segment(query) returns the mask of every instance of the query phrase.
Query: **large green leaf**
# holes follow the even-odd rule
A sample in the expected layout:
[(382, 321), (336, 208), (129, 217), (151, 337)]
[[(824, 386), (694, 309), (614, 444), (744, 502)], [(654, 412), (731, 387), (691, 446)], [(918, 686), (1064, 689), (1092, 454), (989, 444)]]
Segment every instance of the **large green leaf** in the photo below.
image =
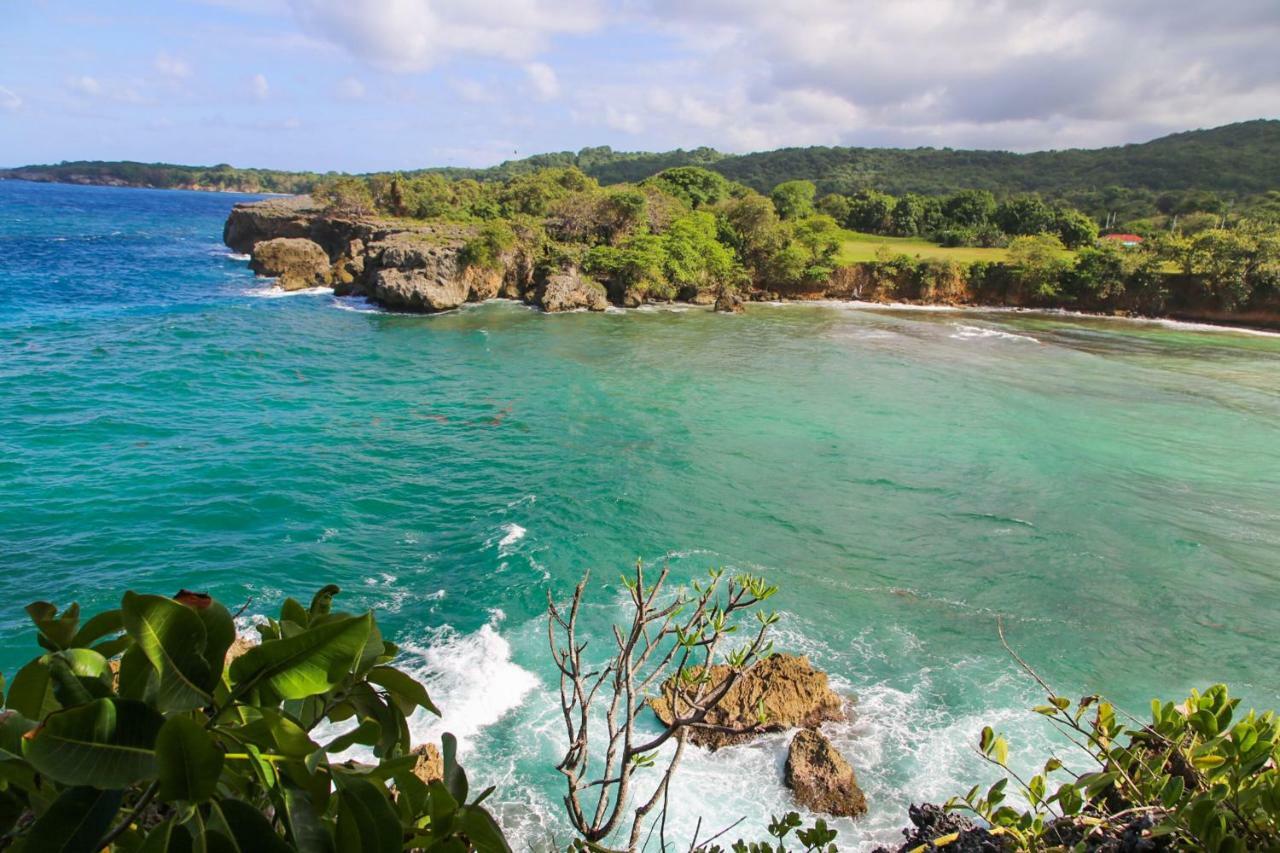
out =
[(87, 647), (94, 642), (109, 634), (117, 634), (123, 631), (123, 614), (118, 608), (99, 613), (90, 618), (78, 631), (72, 639), (70, 645), (74, 647)]
[(301, 726), (291, 718), (270, 708), (263, 708), (259, 719), (253, 720), (241, 727), (235, 732), (236, 736), (265, 749), (273, 751), (292, 758), (302, 758), (315, 752), (320, 748)]
[(72, 787), (65, 790), (33, 825), (27, 833), (21, 849), (24, 853), (93, 853), (98, 849), (98, 843), (110, 826), (121, 805), (123, 792), (119, 790), (100, 790), (89, 787)]
[(398, 853), (402, 850), (403, 830), (402, 825), (387, 796), (386, 791), (365, 780), (345, 775), (340, 785), (336, 832), (337, 848), (345, 853)]
[(27, 718), (16, 711), (5, 711), (0, 714), (0, 761), (23, 760), (23, 750), (22, 746), (23, 736), (37, 726), (36, 722)]
[(470, 841), (473, 848), (480, 853), (511, 853), (511, 849), (501, 829), (488, 811), (481, 807), (472, 805), (460, 807), (455, 817), (457, 829)]
[(156, 744), (160, 798), (165, 801), (202, 802), (212, 797), (216, 790), (224, 761), (223, 754), (208, 731), (199, 723), (189, 717), (176, 716), (166, 720), (157, 737)]
[(39, 631), (41, 645), (52, 650), (69, 648), (77, 631), (79, 620), (79, 605), (73, 602), (62, 614), (58, 615), (56, 606), (48, 602), (38, 601), (27, 606), (26, 611)]
[(40, 720), (59, 707), (54, 695), (50, 667), (43, 657), (27, 663), (15, 676), (7, 697), (6, 707), (32, 720)]
[(326, 692), (336, 685), (353, 666), (368, 637), (372, 622), (371, 613), (358, 617), (347, 617), (315, 627), (289, 638), (265, 641), (235, 660), (230, 669), (233, 689), (244, 690), (254, 687), (265, 688), (283, 700), (301, 699)]
[(308, 794), (300, 788), (289, 784), (284, 786), (287, 826), (294, 845), (300, 853), (335, 853), (335, 845), (331, 832), (319, 819), (316, 808)]
[(406, 714), (412, 712), (412, 706), (419, 706), (440, 717), (440, 712), (430, 698), (425, 687), (421, 683), (402, 671), (388, 666), (375, 666), (367, 674), (367, 681), (383, 687), (396, 699), (410, 707), (401, 707)]
[(276, 833), (270, 821), (257, 809), (243, 801), (227, 799), (216, 802), (211, 809), (210, 825), (217, 824), (229, 837), (233, 849), (239, 853), (292, 853), (290, 846)]
[(211, 681), (209, 685), (210, 689), (221, 677), (225, 664), (227, 651), (236, 639), (236, 631), (233, 618), (227, 608), (217, 601), (211, 601), (206, 605), (193, 610), (205, 625), (207, 642), (203, 655), (209, 667)]
[(131, 591), (125, 593), (122, 603), (126, 631), (137, 643), (159, 676), (155, 699), (158, 707), (166, 711), (190, 710), (206, 706), (212, 701), (208, 690), (212, 687), (210, 667), (204, 656), (207, 645), (207, 633), (204, 623), (194, 610), (171, 599), (152, 595), (139, 595)]
[(128, 700), (98, 699), (86, 704), (50, 714), (42, 726), (30, 732), (24, 739), (23, 748), (26, 759), (41, 774), (66, 785), (86, 785), (102, 789), (124, 788), (141, 780), (152, 778), (156, 775), (155, 741), (164, 718), (144, 703)]

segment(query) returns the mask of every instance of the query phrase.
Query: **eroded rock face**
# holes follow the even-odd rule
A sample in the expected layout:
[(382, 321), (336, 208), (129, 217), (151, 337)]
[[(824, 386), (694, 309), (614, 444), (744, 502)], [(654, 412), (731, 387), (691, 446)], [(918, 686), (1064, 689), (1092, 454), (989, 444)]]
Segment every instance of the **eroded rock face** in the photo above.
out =
[(260, 242), (254, 246), (250, 267), (259, 275), (278, 278), (278, 286), (285, 290), (295, 290), (328, 285), (332, 280), (332, 272), (328, 256), (318, 244), (307, 238), (282, 237)]
[(411, 772), (425, 784), (443, 780), (443, 763), (441, 754), (438, 748), (433, 744), (427, 743), (413, 748), (410, 753), (416, 759)]
[(850, 764), (834, 747), (825, 736), (815, 729), (801, 729), (793, 738), (789, 749), (784, 772), (784, 782), (792, 789), (797, 802), (812, 811), (837, 816), (855, 817), (868, 810), (865, 797), (857, 782), (856, 775)]
[[(805, 656), (775, 654), (752, 665), (734, 684), (719, 704), (707, 715), (705, 722), (713, 726), (752, 730), (744, 733), (693, 728), (688, 731), (691, 743), (713, 749), (747, 741), (761, 733), (798, 727), (811, 728), (828, 721), (845, 719), (843, 699), (830, 688), (826, 673), (815, 669)], [(670, 681), (663, 685), (662, 695), (650, 701), (651, 706), (663, 724), (671, 725), (672, 686)], [(710, 673), (712, 685), (721, 681), (731, 672), (727, 666), (715, 666)], [(759, 723), (759, 711), (764, 710), (765, 722)]]
[(584, 277), (573, 269), (547, 277), (546, 281), (539, 286), (535, 295), (536, 303), (548, 312), (561, 312), (585, 308), (594, 311), (603, 311), (610, 305), (603, 287), (589, 278)]
[(741, 313), (744, 311), (742, 298), (734, 291), (726, 289), (721, 291), (714, 301), (714, 311), (725, 313)]
[(465, 281), (455, 272), (446, 273), (442, 270), (385, 268), (377, 271), (374, 277), (370, 296), (378, 302), (392, 309), (426, 313), (431, 313), (454, 309), (467, 301), (469, 288)]

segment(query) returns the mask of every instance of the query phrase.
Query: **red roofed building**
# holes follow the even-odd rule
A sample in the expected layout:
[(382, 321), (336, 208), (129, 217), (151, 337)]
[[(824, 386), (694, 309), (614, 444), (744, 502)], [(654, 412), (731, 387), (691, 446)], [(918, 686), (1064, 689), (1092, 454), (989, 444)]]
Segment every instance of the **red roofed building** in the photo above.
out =
[(1141, 236), (1133, 234), (1108, 234), (1102, 236), (1101, 239), (1117, 242), (1124, 246), (1134, 246), (1139, 245), (1144, 241)]

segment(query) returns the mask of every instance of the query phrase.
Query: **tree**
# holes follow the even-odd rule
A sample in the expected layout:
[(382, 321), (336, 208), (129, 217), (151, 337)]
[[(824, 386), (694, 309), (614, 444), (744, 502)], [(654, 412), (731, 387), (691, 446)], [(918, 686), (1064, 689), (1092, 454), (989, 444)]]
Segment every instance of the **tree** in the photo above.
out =
[(930, 206), (929, 201), (926, 197), (915, 194), (909, 193), (898, 199), (891, 214), (892, 228), (895, 234), (902, 236), (913, 236), (923, 233), (930, 228)]
[(1020, 236), (1011, 241), (1008, 251), (1009, 265), (1017, 280), (1034, 298), (1044, 300), (1057, 295), (1063, 274), (1070, 268), (1065, 253), (1065, 248), (1056, 236), (1042, 234), (1033, 236)]
[(717, 240), (716, 218), (706, 211), (696, 211), (673, 222), (662, 238), (665, 255), (664, 269), (667, 280), (679, 288), (690, 288), (696, 291), (711, 290), (731, 283), (734, 277), (735, 265), (731, 251)]
[(1054, 230), (1055, 218), (1052, 209), (1036, 194), (1013, 197), (1000, 204), (995, 213), (995, 221), (1004, 232), (1012, 236), (1050, 233)]
[(649, 180), (696, 209), (717, 204), (729, 195), (729, 183), (722, 175), (700, 167), (692, 166), (683, 166), (662, 171)]
[(897, 202), (893, 196), (873, 190), (863, 190), (850, 197), (850, 211), (846, 226), (853, 230), (879, 234), (888, 233), (892, 227), (892, 212)]
[[(0, 794), (0, 828), (6, 841), (29, 851), (244, 850), (278, 851), (351, 850), (510, 851), (499, 826), (471, 795), (450, 734), (443, 739), (443, 780), (425, 782), (415, 775), (406, 716), (419, 708), (438, 713), (424, 687), (392, 665), (398, 647), (383, 639), (372, 613), (348, 614), (333, 609), (337, 586), (319, 589), (308, 607), (291, 598), (258, 629), (262, 642), (235, 657), (228, 654), (237, 636), (231, 613), (209, 595), (182, 590), (172, 598), (126, 591), (119, 607), (81, 622), (79, 607), (37, 602), (27, 606), (42, 649), (13, 679), (0, 720), (5, 785)], [(371, 749), (376, 762), (367, 764), (333, 758), (356, 743)], [(319, 736), (322, 724), (345, 730), (327, 741)]]
[(978, 228), (986, 224), (994, 217), (997, 207), (996, 201), (992, 193), (986, 190), (966, 189), (949, 196), (942, 204), (942, 213), (950, 227), (961, 228)]
[(831, 216), (839, 223), (847, 223), (851, 210), (851, 203), (847, 196), (831, 193), (820, 198), (815, 205), (817, 212)]
[[(628, 620), (613, 630), (615, 645), (606, 655), (590, 658), (578, 625), (588, 577), (579, 582), (567, 606), (558, 605), (548, 591), (548, 638), (552, 657), (560, 674), (559, 693), (568, 746), (557, 768), (567, 780), (565, 802), (571, 826), (590, 844), (598, 846), (626, 827), (626, 851), (637, 851), (649, 815), (664, 801), (673, 775), (679, 766), (689, 729), (708, 726), (705, 719), (753, 662), (769, 652), (767, 631), (779, 618), (756, 609), (777, 591), (760, 578), (747, 575), (727, 579), (722, 571), (713, 571), (708, 580), (671, 595), (664, 588), (670, 572), (665, 566), (651, 579), (640, 561), (632, 573), (622, 578), (628, 595)], [(636, 727), (651, 694), (665, 685), (671, 690), (672, 724), (659, 734), (647, 736)], [(655, 772), (659, 780), (651, 796), (633, 809), (633, 783), (637, 773)], [(739, 617), (755, 609), (759, 626), (736, 648), (727, 648)], [(659, 749), (672, 740), (675, 748), (660, 762)], [(726, 665), (728, 674), (716, 679), (710, 675), (718, 665)]]
[(1060, 208), (1055, 213), (1056, 227), (1057, 233), (1065, 246), (1073, 249), (1091, 245), (1097, 240), (1099, 228), (1097, 224), (1092, 218), (1077, 210), (1070, 208)]
[(816, 187), (812, 182), (803, 180), (782, 182), (776, 186), (772, 192), (770, 197), (780, 217), (784, 220), (795, 220), (810, 215), (814, 212), (814, 200), (816, 193)]
[(313, 199), (324, 207), (327, 212), (340, 215), (368, 215), (374, 208), (373, 197), (368, 184), (363, 179), (345, 177), (324, 182), (317, 186), (311, 193)]
[(813, 281), (821, 281), (829, 278), (835, 267), (835, 258), (839, 251), (841, 244), (839, 227), (833, 218), (825, 215), (813, 215), (795, 224), (792, 229), (794, 240), (806, 251), (806, 262), (805, 277)]

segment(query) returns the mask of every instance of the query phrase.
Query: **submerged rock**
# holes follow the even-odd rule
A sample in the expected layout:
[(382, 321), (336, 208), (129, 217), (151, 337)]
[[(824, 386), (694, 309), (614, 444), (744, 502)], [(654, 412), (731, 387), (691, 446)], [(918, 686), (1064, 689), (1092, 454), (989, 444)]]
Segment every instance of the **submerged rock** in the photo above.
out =
[(603, 311), (610, 305), (603, 287), (589, 278), (581, 276), (576, 270), (571, 269), (564, 272), (551, 275), (537, 288), (535, 295), (536, 303), (547, 312), (561, 312), (585, 308), (592, 311)]
[(332, 279), (331, 265), (327, 254), (318, 244), (309, 239), (297, 237), (281, 237), (259, 242), (254, 246), (250, 266), (257, 275), (277, 277), (279, 286), (285, 290), (295, 290), (328, 285)]
[(812, 811), (838, 816), (854, 817), (865, 813), (867, 806), (864, 794), (858, 784), (855, 772), (849, 763), (834, 747), (827, 738), (815, 729), (802, 729), (792, 738), (785, 766), (784, 782), (793, 790), (797, 802)]
[[(689, 730), (689, 739), (694, 744), (712, 749), (748, 741), (762, 733), (793, 728), (811, 728), (828, 721), (843, 720), (845, 716), (843, 699), (830, 688), (826, 673), (812, 667), (807, 657), (776, 654), (757, 662), (747, 669), (704, 720), (715, 729), (694, 727)], [(662, 695), (649, 701), (662, 723), (670, 725), (672, 721), (673, 683), (669, 680), (663, 686)], [(711, 668), (711, 684), (718, 684), (731, 673), (729, 667), (720, 665)]]

